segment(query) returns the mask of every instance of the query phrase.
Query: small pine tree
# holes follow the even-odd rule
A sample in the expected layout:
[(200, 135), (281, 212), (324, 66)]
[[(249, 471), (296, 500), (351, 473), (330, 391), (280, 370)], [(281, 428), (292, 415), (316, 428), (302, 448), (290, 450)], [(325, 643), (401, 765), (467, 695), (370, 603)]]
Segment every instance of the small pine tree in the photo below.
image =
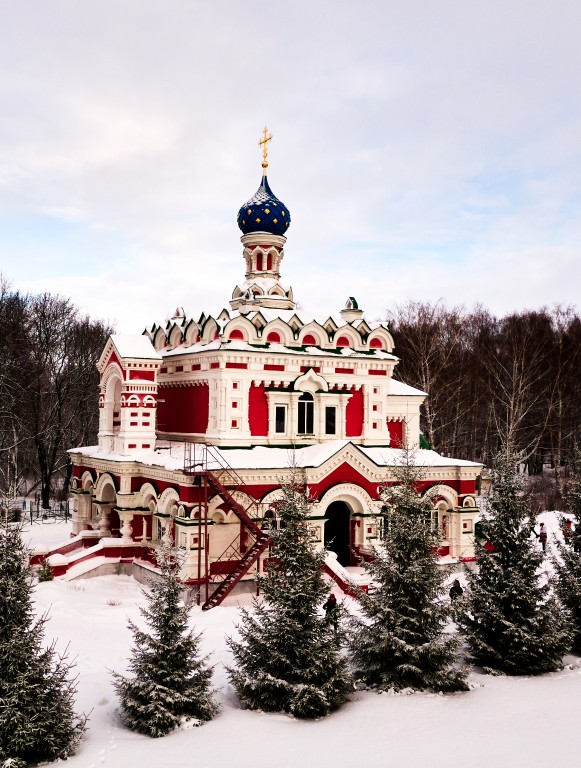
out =
[(42, 562), (40, 566), (37, 570), (37, 578), (39, 582), (53, 581), (54, 577), (54, 573), (46, 557)]
[(86, 727), (86, 717), (76, 717), (74, 710), (75, 683), (70, 674), (72, 667), (65, 656), (58, 656), (54, 644), (46, 648), (43, 643), (47, 615), (34, 621), (31, 587), (32, 573), (27, 564), (28, 555), (23, 544), (19, 527), (5, 522), (0, 527), (0, 676), (0, 765), (15, 768), (69, 757), (75, 753)]
[(405, 450), (401, 465), (394, 470), (399, 485), (386, 487), (383, 493), (386, 509), (381, 543), (368, 567), (373, 578), (369, 594), (360, 593), (361, 618), (352, 618), (351, 651), (356, 678), (367, 686), (381, 690), (412, 688), (416, 690), (452, 691), (467, 690), (465, 670), (456, 666), (458, 642), (456, 637), (445, 632), (450, 610), (443, 600), (445, 574), (437, 563), (438, 533), (432, 529), (431, 518), (432, 505), (429, 495), (421, 496), (417, 489), (422, 476), (411, 452)]
[(272, 543), (266, 575), (260, 579), (262, 600), (255, 600), (253, 611), (242, 610), (242, 624), (238, 627), (242, 641), (227, 640), (238, 666), (227, 670), (241, 700), (251, 709), (275, 712), (284, 711), (298, 718), (314, 718), (326, 715), (344, 703), (353, 685), (340, 652), (333, 622), (322, 616), (320, 609), (328, 590), (322, 575), (323, 552), (316, 552), (307, 527), (308, 501), (305, 492), (294, 473), (289, 481), (282, 484), (282, 499), (275, 504), (280, 528), (271, 532)]
[(152, 737), (161, 737), (183, 725), (197, 725), (212, 718), (217, 710), (211, 685), (212, 670), (207, 664), (207, 657), (200, 657), (199, 647), (201, 636), (187, 629), (191, 605), (183, 603), (180, 596), (181, 588), (178, 578), (179, 557), (169, 545), (164, 544), (157, 555), (161, 573), (152, 580), (145, 594), (148, 604), (140, 611), (152, 633), (140, 630), (133, 622), (128, 622), (134, 639), (133, 654), (128, 665), (134, 677), (126, 677), (113, 672), (115, 689), (120, 697), (122, 716), (130, 729)]
[[(516, 471), (517, 461), (516, 456), (506, 453), (496, 458), (488, 509), (480, 523), (484, 539), (476, 542), (477, 570), (467, 575), (469, 584), (463, 610), (458, 619), (467, 639), (474, 660), (488, 671), (517, 675), (539, 674), (560, 668), (563, 655), (569, 650), (572, 638), (567, 615), (552, 591), (552, 584), (538, 572), (544, 557), (531, 539), (534, 521), (529, 502), (522, 491), (522, 484)], [(486, 539), (492, 546), (485, 547)]]
[(563, 543), (557, 542), (557, 549), (558, 557), (554, 558), (554, 564), (558, 578), (557, 583), (557, 592), (562, 602), (570, 613), (574, 635), (571, 648), (577, 653), (581, 654), (581, 476), (575, 475), (570, 479), (565, 495), (565, 507), (573, 516), (573, 524), (570, 529), (564, 524), (565, 539)]

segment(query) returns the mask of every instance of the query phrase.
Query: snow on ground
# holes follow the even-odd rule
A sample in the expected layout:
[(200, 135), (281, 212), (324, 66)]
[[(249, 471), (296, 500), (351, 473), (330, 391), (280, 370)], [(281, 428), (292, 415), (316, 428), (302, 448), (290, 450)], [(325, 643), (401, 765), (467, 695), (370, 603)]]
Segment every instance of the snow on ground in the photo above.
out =
[[(130, 577), (106, 576), (74, 582), (53, 581), (37, 585), (35, 594), (38, 612), (50, 611), (46, 640), (58, 638), (58, 647), (77, 659), (79, 711), (91, 712), (89, 729), (78, 754), (68, 761), (69, 768), (125, 768), (129, 765), (152, 768), (160, 766), (210, 768), (227, 765), (242, 768), (271, 765), (283, 768), (336, 768), (342, 766), (437, 768), (457, 763), (475, 768), (509, 768), (577, 765), (581, 739), (578, 728), (581, 717), (581, 668), (578, 657), (567, 657), (568, 667), (561, 672), (536, 678), (490, 677), (473, 670), (470, 677), (474, 688), (470, 692), (445, 696), (432, 694), (394, 695), (356, 692), (349, 703), (333, 715), (315, 722), (298, 721), (282, 714), (264, 714), (241, 710), (224, 668), (230, 657), (223, 637), (234, 632), (241, 603), (249, 606), (251, 597), (229, 598), (225, 605), (203, 613), (198, 606), (192, 612), (192, 624), (204, 631), (203, 646), (212, 656), (221, 711), (215, 719), (199, 728), (177, 732), (158, 740), (129, 732), (120, 722), (109, 670), (125, 671), (131, 639), (126, 620), (142, 621), (137, 607), (144, 603), (140, 585)], [(37, 535), (48, 538), (48, 523), (29, 532), (34, 544)], [(547, 512), (542, 518), (558, 529), (555, 515)]]
[(24, 522), (22, 528), (23, 540), (30, 549), (37, 547), (43, 547), (49, 550), (64, 544), (71, 538), (71, 523), (63, 520), (57, 520), (50, 518), (44, 520), (40, 517), (33, 519), (32, 523), (28, 522)]

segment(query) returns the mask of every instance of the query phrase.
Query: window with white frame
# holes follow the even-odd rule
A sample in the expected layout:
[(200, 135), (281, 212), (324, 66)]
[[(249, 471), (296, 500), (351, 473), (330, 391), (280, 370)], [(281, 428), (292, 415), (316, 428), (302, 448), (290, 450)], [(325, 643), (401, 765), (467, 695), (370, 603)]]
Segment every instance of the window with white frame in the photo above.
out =
[(298, 401), (298, 413), (297, 434), (314, 434), (314, 399), (312, 394), (308, 392), (304, 392), (300, 397)]
[(336, 421), (337, 423), (336, 415), (337, 409), (333, 406), (325, 406), (325, 435), (332, 435), (336, 434)]
[(286, 432), (287, 406), (283, 404), (276, 404), (275, 407), (275, 434), (285, 434)]

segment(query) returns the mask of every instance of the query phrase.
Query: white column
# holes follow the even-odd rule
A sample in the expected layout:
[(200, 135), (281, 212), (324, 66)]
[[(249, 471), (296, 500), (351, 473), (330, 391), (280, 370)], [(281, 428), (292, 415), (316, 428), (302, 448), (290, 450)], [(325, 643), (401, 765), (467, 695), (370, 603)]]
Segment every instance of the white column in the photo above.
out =
[(122, 523), (122, 526), (120, 531), (121, 537), (122, 542), (127, 543), (131, 543), (133, 539), (132, 538), (133, 529), (131, 524), (133, 519), (133, 512), (119, 512), (119, 516)]
[(109, 516), (111, 508), (112, 507), (102, 504), (100, 510), (99, 527), (100, 535), (102, 538), (111, 536), (111, 532), (109, 526)]

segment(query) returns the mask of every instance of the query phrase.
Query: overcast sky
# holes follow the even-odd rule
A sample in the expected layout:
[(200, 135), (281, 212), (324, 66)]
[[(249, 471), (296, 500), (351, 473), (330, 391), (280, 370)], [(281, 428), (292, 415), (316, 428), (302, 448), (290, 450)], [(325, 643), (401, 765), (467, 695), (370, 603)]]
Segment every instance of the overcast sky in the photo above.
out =
[(243, 279), (243, 260), (235, 214), (261, 182), (261, 157), (257, 142), (265, 124), (272, 133), (269, 184), (292, 212), (282, 276), (305, 310), (334, 313), (354, 294), (371, 319), (410, 299), (470, 305), (480, 302), (496, 313), (558, 303), (579, 305), (581, 257), (581, 3), (577, 0), (391, 0), (250, 2), (211, 0), (74, 0), (0, 1), (0, 271), (16, 288), (36, 292), (47, 290), (69, 296), (86, 313), (114, 321), (122, 332), (140, 332), (144, 325), (165, 319), (178, 304), (194, 315), (226, 307), (234, 285)]

